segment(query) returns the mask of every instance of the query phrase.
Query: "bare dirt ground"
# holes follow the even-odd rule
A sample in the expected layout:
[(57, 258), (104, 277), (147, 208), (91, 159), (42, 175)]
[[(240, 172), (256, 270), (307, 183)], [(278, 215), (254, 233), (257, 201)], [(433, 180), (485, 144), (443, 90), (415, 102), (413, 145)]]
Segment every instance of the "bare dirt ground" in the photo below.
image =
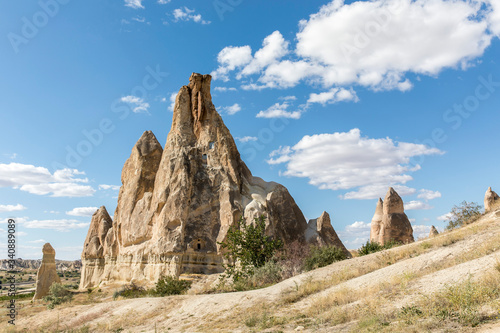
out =
[[(500, 215), (500, 211), (483, 216), (479, 221), (463, 228), (428, 239), (365, 256), (339, 262), (292, 278), (267, 288), (252, 291), (217, 294), (187, 295), (158, 298), (149, 298), (113, 300), (109, 293), (86, 304), (75, 302), (48, 310), (41, 303), (31, 304), (26, 300), (18, 314), (15, 330), (7, 325), (4, 310), (1, 314), (0, 324), (4, 331), (41, 332), (65, 331), (70, 332), (253, 332), (257, 331), (274, 332), (354, 332), (363, 331), (359, 318), (351, 317), (350, 312), (360, 311), (373, 302), (375, 310), (390, 313), (411, 305), (417, 300), (469, 279), (475, 281), (488, 274), (500, 274), (497, 267), (500, 261)], [(429, 331), (442, 332), (478, 332), (487, 333), (500, 332), (500, 300), (496, 298), (497, 309), (486, 307), (483, 312), (490, 315), (484, 324), (476, 326), (457, 326), (452, 322), (435, 326), (399, 326), (392, 324), (364, 331), (411, 332)], [(340, 314), (346, 317), (341, 320), (337, 319)], [(380, 298), (385, 301), (376, 303)]]

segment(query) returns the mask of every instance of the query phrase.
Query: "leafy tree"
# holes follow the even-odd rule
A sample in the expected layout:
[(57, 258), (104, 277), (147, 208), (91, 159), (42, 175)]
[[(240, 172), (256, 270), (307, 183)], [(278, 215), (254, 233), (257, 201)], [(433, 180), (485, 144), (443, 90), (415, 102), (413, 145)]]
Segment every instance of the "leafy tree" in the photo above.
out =
[(366, 255), (380, 251), (392, 248), (396, 246), (402, 245), (402, 243), (394, 240), (390, 240), (383, 245), (382, 245), (377, 242), (373, 241), (367, 241), (367, 243), (361, 246), (361, 247), (358, 251), (358, 255), (361, 256)]
[(272, 258), (275, 253), (278, 249), (282, 248), (283, 244), (281, 240), (277, 239), (273, 239), (265, 234), (265, 218), (263, 215), (255, 219), (254, 223), (247, 225), (243, 217), (228, 231), (227, 238), (225, 242), (219, 242), (223, 250), (226, 250), (224, 256), (229, 264), (225, 264), (224, 267), (228, 276), (232, 276), (235, 282), (242, 277), (248, 276), (252, 275), (255, 268), (262, 267), (268, 260)]
[(455, 205), (452, 209), (449, 218), (444, 222), (449, 224), (446, 227), (446, 229), (450, 230), (461, 227), (467, 224), (473, 223), (475, 221), (481, 216), (482, 206), (474, 202), (463, 201), (459, 206)]
[(171, 276), (167, 276), (165, 277), (161, 277), (156, 283), (156, 287), (152, 293), (158, 296), (179, 295), (185, 293), (191, 286), (192, 282), (187, 280), (180, 280)]
[(304, 267), (307, 271), (323, 267), (331, 264), (334, 262), (343, 260), (348, 259), (346, 255), (342, 250), (337, 247), (333, 246), (329, 246), (319, 247), (315, 246), (311, 248), (309, 256), (305, 258)]

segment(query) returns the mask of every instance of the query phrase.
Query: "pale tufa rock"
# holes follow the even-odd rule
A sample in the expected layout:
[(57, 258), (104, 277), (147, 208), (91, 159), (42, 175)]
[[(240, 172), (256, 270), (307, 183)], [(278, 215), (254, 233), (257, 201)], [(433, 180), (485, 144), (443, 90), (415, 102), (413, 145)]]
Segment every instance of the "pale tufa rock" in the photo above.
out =
[(332, 226), (330, 217), (328, 213), (324, 211), (319, 218), (315, 219), (309, 220), (306, 232), (306, 241), (310, 244), (321, 246), (334, 246), (338, 248), (343, 251), (347, 258), (351, 258), (352, 254), (348, 251), (340, 239)]
[(42, 262), (37, 272), (36, 285), (36, 289), (35, 294), (33, 300), (41, 299), (43, 297), (49, 295), (50, 286), (54, 283), (60, 283), (60, 279), (56, 271), (55, 252), (54, 248), (49, 243), (45, 243), (42, 249), (43, 257)]
[(484, 204), (485, 212), (488, 212), (493, 210), (498, 207), (499, 203), (500, 203), (500, 199), (499, 195), (495, 192), (493, 191), (491, 187), (489, 187), (485, 194), (484, 200)]

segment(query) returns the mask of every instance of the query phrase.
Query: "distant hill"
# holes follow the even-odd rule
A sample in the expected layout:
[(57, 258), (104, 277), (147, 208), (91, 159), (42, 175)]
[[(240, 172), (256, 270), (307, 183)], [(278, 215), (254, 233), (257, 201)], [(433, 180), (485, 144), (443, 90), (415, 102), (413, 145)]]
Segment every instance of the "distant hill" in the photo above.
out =
[[(34, 259), (25, 259), (19, 258), (15, 260), (15, 269), (28, 270), (34, 270), (38, 269), (41, 263), (42, 259), (32, 260)], [(57, 270), (65, 271), (68, 270), (81, 270), (81, 260), (70, 261), (62, 260), (56, 260), (56, 264)], [(0, 270), (9, 270), (8, 259), (0, 259)]]

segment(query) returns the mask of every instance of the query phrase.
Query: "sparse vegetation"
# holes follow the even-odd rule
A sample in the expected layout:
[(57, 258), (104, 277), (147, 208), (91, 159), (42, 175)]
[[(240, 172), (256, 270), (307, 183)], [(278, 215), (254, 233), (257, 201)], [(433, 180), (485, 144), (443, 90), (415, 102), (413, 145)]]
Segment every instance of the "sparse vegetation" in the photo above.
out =
[(482, 206), (481, 206), (474, 202), (463, 201), (460, 205), (455, 205), (450, 212), (450, 217), (444, 223), (448, 223), (446, 227), (447, 230), (452, 230), (474, 222), (478, 219), (481, 215)]
[(47, 306), (47, 308), (52, 309), (57, 305), (67, 302), (69, 302), (72, 300), (73, 296), (72, 292), (67, 289), (60, 283), (53, 283), (50, 287), (49, 291), (49, 295), (43, 297), (43, 300), (49, 302)]
[(304, 270), (308, 271), (326, 266), (331, 264), (334, 262), (343, 260), (347, 259), (346, 254), (340, 249), (334, 246), (327, 246), (321, 247), (315, 246), (311, 247), (309, 255), (305, 258), (304, 263)]
[(158, 296), (179, 295), (185, 293), (190, 287), (192, 283), (191, 281), (183, 280), (178, 279), (171, 276), (165, 276), (167, 277), (162, 277), (156, 282), (156, 286), (153, 291), (153, 295)]
[(227, 240), (219, 243), (222, 250), (226, 252), (224, 255), (228, 262), (225, 266), (226, 275), (233, 278), (234, 281), (247, 277), (253, 274), (255, 269), (264, 266), (266, 262), (270, 260), (278, 250), (282, 248), (282, 241), (278, 239), (273, 239), (265, 234), (265, 219), (263, 215), (256, 219), (253, 224), (246, 224), (246, 221), (242, 218), (227, 232)]
[(390, 240), (383, 245), (377, 242), (367, 241), (367, 243), (362, 246), (358, 251), (358, 255), (361, 256), (366, 255), (377, 252), (387, 249), (393, 248), (393, 247), (402, 245), (403, 244), (394, 240)]

